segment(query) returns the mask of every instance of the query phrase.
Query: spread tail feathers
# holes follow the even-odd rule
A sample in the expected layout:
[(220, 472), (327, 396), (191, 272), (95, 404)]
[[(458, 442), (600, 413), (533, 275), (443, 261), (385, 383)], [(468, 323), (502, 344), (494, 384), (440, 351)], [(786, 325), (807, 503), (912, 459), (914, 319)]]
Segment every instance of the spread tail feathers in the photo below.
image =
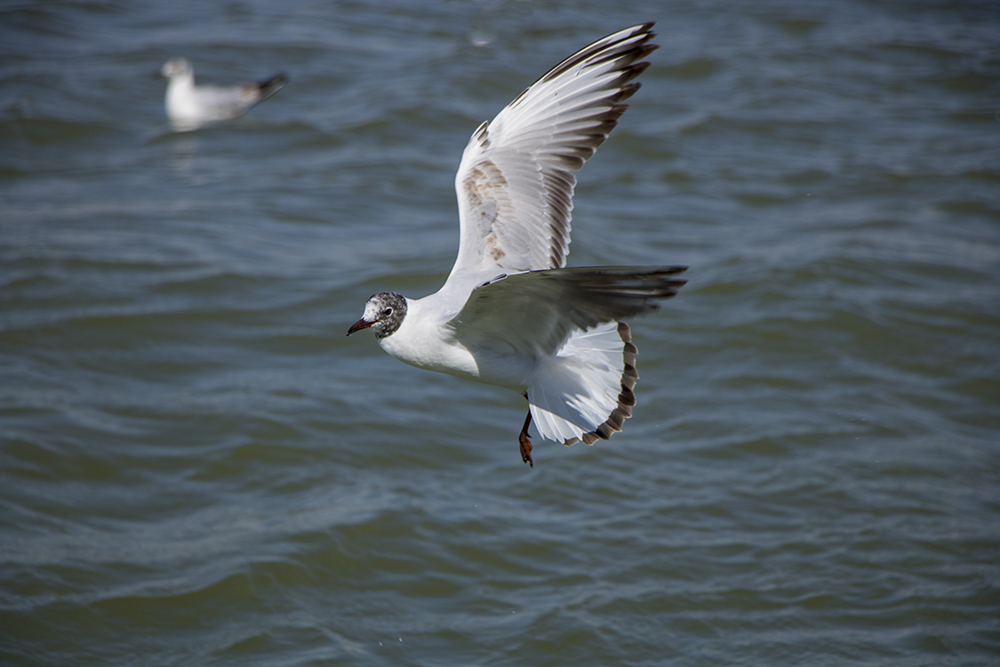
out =
[(542, 437), (571, 445), (581, 441), (589, 445), (599, 439), (608, 439), (612, 433), (620, 431), (624, 420), (631, 416), (631, 408), (635, 403), (633, 388), (638, 377), (635, 368), (636, 347), (632, 344), (630, 329), (626, 323), (612, 322), (572, 334), (556, 356), (543, 362), (528, 388), (527, 394), (534, 423)]

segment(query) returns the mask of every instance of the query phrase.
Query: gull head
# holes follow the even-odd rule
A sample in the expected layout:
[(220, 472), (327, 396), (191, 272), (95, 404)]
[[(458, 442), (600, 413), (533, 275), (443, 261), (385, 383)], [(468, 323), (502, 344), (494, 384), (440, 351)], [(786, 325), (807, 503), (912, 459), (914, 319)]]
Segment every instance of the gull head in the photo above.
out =
[(407, 306), (405, 297), (393, 292), (381, 292), (370, 297), (366, 304), (363, 316), (348, 331), (348, 336), (360, 330), (370, 328), (374, 330), (377, 338), (381, 339), (391, 335), (399, 328), (406, 314)]
[(190, 62), (184, 58), (174, 58), (165, 62), (158, 72), (158, 77), (170, 79), (182, 77), (193, 77), (193, 68)]

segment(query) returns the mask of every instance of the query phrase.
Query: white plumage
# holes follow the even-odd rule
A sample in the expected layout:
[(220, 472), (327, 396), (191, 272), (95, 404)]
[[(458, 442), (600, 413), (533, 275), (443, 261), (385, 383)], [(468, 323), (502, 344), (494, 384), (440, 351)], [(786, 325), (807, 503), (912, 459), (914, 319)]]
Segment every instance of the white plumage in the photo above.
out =
[(605, 139), (627, 107), (622, 103), (640, 87), (633, 81), (649, 64), (640, 60), (654, 50), (650, 23), (621, 30), (584, 48), (549, 71), (497, 115), (475, 131), (462, 156), (456, 179), (460, 218), (460, 242), (457, 260), (444, 286), (436, 293), (417, 300), (386, 291), (369, 298), (364, 314), (348, 333), (372, 327), (383, 350), (407, 364), (512, 389), (528, 397), (529, 413), (519, 439), (523, 461), (532, 463), (527, 430), (532, 419), (542, 437), (570, 444), (583, 440), (588, 445), (619, 430), (634, 404), (635, 351), (629, 328), (621, 319), (656, 308), (655, 301), (673, 296), (684, 282), (675, 278), (685, 267), (635, 267), (564, 268), (570, 242), (572, 199), (576, 172)]
[(237, 118), (245, 113), (256, 104), (274, 94), (287, 83), (287, 77), (281, 73), (260, 82), (227, 87), (205, 86), (196, 86), (193, 67), (189, 61), (183, 58), (175, 58), (167, 61), (158, 72), (159, 76), (168, 80), (165, 102), (166, 113), (173, 127), (180, 131), (194, 130), (207, 124)]

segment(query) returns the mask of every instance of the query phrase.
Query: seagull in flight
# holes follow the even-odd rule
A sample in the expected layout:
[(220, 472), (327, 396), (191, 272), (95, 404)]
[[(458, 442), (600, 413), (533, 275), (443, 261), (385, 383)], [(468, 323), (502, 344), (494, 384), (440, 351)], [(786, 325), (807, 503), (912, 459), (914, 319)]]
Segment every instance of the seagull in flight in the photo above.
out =
[(252, 107), (280, 90), (287, 82), (287, 77), (281, 73), (259, 82), (227, 87), (205, 86), (196, 86), (192, 64), (185, 58), (176, 58), (167, 61), (156, 74), (160, 77), (168, 79), (165, 101), (166, 113), (172, 125), (179, 131), (193, 130), (209, 123), (233, 119), (243, 115)]
[(530, 408), (518, 439), (522, 460), (533, 467), (528, 429), (533, 421), (541, 437), (571, 445), (581, 441), (589, 445), (620, 430), (635, 403), (636, 349), (624, 319), (655, 309), (657, 301), (674, 296), (685, 281), (677, 278), (684, 266), (566, 268), (575, 173), (605, 140), (640, 84), (632, 81), (650, 65), (641, 60), (658, 47), (651, 43), (653, 22), (613, 33), (566, 58), (523, 92), (493, 119), (480, 125), (465, 148), (455, 181), (461, 222), (458, 257), (442, 289), (428, 296), (414, 300), (393, 292), (378, 292), (367, 301), (362, 317), (347, 331), (373, 330), (380, 346), (393, 357), (413, 366), (515, 390), (526, 397)]

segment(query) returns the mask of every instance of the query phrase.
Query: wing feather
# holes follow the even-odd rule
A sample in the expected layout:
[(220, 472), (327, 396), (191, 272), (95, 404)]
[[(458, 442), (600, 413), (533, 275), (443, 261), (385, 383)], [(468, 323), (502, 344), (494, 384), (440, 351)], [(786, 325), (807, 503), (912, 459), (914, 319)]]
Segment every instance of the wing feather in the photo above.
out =
[(448, 323), (457, 339), (468, 348), (515, 352), (533, 357), (556, 354), (574, 330), (589, 330), (597, 325), (633, 316), (657, 308), (656, 301), (674, 296), (686, 281), (677, 278), (687, 267), (672, 266), (668, 267), (604, 267), (543, 270), (499, 277), (475, 288), (461, 311)]
[(475, 131), (464, 152), (456, 178), (460, 217), (460, 244), (458, 256), (445, 288), (467, 289), (500, 272), (513, 273), (564, 267), (569, 248), (575, 174), (608, 136), (627, 107), (624, 103), (640, 86), (631, 81), (649, 66), (640, 60), (658, 47), (650, 43), (652, 22), (622, 30), (600, 40), (564, 60), (519, 95), (490, 122), (485, 122)]

